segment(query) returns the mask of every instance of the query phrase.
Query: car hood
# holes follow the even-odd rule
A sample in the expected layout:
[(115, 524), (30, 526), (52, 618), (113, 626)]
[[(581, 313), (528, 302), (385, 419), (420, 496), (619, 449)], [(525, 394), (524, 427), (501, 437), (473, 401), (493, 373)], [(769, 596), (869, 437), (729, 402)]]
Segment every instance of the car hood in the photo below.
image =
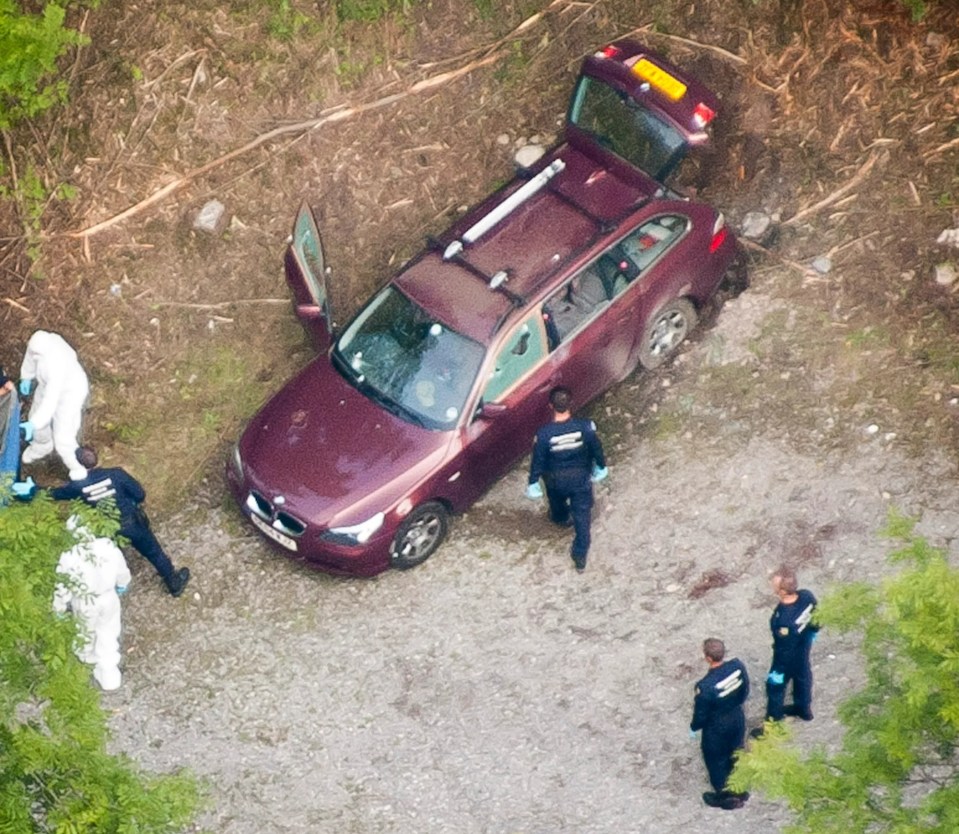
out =
[(280, 390), (251, 421), (240, 440), (240, 452), (249, 485), (271, 501), (282, 494), (286, 510), (316, 525), (357, 523), (375, 512), (389, 510), (427, 472), (450, 441), (450, 433), (430, 430), (407, 422), (383, 409), (347, 382), (324, 355), (314, 360)]

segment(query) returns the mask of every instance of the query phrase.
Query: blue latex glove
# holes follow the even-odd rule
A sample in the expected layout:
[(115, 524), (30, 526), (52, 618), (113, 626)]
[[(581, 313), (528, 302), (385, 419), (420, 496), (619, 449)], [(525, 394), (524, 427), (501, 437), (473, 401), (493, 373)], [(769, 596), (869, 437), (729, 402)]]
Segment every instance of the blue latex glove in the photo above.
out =
[(811, 633), (810, 642), (813, 643), (818, 639), (818, 634), (819, 634), (818, 630)]
[(126, 585), (116, 585), (116, 593), (121, 596), (127, 592), (128, 588)]
[(15, 482), (11, 487), (13, 494), (17, 499), (26, 501), (32, 498), (35, 493), (37, 488), (32, 476), (28, 476), (28, 478), (24, 481)]
[(19, 427), (23, 433), (24, 439), (28, 443), (32, 441), (34, 434), (34, 428), (31, 421), (27, 420), (20, 423)]
[(691, 729), (689, 731), (689, 735), (690, 739), (694, 741), (698, 739), (698, 731), (695, 731)]
[(780, 685), (784, 684), (784, 673), (774, 671), (770, 671), (767, 677), (767, 681), (772, 684), (776, 685)]
[(526, 497), (530, 499), (539, 499), (543, 497), (543, 491), (539, 481), (528, 485), (526, 491)]
[(20, 380), (19, 385), (19, 391), (22, 396), (28, 396), (30, 395), (34, 380), (25, 378)]
[(594, 483), (598, 483), (604, 480), (608, 477), (609, 473), (608, 467), (600, 467), (594, 464), (594, 466), (591, 475), (591, 481)]

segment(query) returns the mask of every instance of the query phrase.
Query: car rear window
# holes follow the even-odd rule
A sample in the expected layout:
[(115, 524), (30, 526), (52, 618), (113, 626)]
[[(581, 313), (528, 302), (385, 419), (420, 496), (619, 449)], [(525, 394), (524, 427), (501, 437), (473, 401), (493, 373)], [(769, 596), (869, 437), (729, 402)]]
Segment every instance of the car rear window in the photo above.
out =
[(672, 125), (622, 91), (603, 81), (585, 75), (580, 78), (571, 101), (569, 122), (589, 134), (595, 142), (661, 182), (680, 161), (686, 149), (685, 138)]

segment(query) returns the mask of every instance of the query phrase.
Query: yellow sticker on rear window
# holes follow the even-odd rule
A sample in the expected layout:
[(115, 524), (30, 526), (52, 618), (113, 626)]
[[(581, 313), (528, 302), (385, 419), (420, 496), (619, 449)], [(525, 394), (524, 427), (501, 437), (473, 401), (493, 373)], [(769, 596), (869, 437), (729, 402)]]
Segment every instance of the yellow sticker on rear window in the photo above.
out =
[(687, 85), (647, 59), (641, 58), (632, 68), (633, 73), (660, 91), (674, 102), (680, 99), (686, 94)]

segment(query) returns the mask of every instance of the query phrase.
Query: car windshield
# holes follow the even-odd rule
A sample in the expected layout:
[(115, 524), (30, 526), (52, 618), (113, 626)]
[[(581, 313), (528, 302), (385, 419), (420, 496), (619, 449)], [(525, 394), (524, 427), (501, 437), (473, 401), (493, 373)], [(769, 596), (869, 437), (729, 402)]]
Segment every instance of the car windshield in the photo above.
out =
[(661, 182), (667, 177), (680, 161), (687, 147), (683, 135), (664, 120), (625, 93), (602, 81), (585, 75), (580, 77), (570, 105), (569, 122), (587, 133), (600, 145)]
[(404, 418), (431, 428), (450, 428), (458, 421), (484, 355), (483, 347), (431, 318), (427, 312), (391, 286), (379, 293), (357, 316), (337, 341), (333, 352), (334, 360), (343, 373), (355, 382), (358, 388)]

